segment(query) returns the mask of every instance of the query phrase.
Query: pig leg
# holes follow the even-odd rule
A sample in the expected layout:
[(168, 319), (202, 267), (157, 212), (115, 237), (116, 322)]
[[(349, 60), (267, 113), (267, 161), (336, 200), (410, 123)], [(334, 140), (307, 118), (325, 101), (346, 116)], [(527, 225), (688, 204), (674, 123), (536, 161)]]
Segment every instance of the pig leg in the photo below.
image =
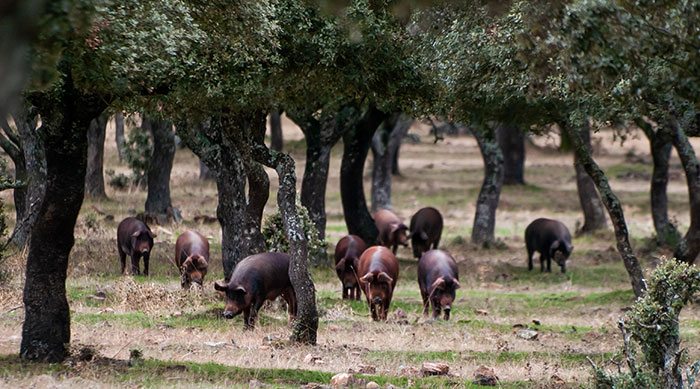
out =
[(250, 319), (249, 317), (250, 324), (250, 328), (253, 329), (257, 318), (259, 309), (261, 308), (264, 303), (265, 299), (261, 299), (261, 300), (255, 302), (254, 306), (253, 307), (250, 312)]
[(148, 276), (149, 272), (149, 263), (150, 253), (148, 254), (143, 255), (144, 271), (144, 275), (147, 276)]
[(252, 330), (254, 327), (254, 323), (251, 323), (251, 307), (249, 306), (245, 308), (244, 308), (243, 312), (244, 318), (244, 331), (247, 330)]
[(282, 296), (285, 301), (287, 304), (288, 311), (289, 317), (289, 321), (290, 323), (294, 321), (296, 316), (296, 301), (294, 293), (292, 288), (289, 288), (288, 290), (284, 292)]
[(126, 253), (124, 253), (119, 247), (119, 253), (121, 264), (121, 273), (122, 275), (125, 274), (126, 260)]
[(434, 243), (433, 241), (433, 247), (431, 248), (435, 249), (438, 249), (438, 247), (440, 240), (440, 236), (438, 236), (436, 240), (435, 241)]
[(423, 308), (424, 308), (423, 312), (423, 316), (426, 317), (428, 316), (429, 312), (429, 306), (430, 304), (428, 300), (428, 294), (424, 291), (422, 289), (420, 290), (423, 302)]
[(344, 286), (346, 285), (342, 285), (342, 299), (344, 300), (348, 299), (348, 289)]
[(131, 257), (132, 271), (132, 275), (138, 275), (140, 274), (139, 267), (139, 260), (141, 256), (142, 255), (137, 252), (132, 252)]
[(436, 320), (439, 318), (441, 312), (441, 308), (440, 305), (436, 304), (433, 304), (433, 319)]
[(551, 273), (551, 256), (549, 255), (548, 254), (546, 258), (547, 264), (547, 272), (550, 273)]
[(358, 283), (354, 288), (355, 294), (355, 300), (360, 302), (361, 294), (360, 288)]
[(384, 303), (383, 301), (382, 314), (382, 318), (380, 318), (384, 321), (388, 320), (387, 319), (389, 309), (391, 300), (391, 298), (388, 298)]
[(372, 302), (368, 300), (368, 303), (370, 308), (371, 316), (374, 321), (378, 321), (378, 317), (376, 308), (374, 304)]
[(392, 247), (392, 251), (394, 255), (396, 255), (398, 246), (398, 244), (394, 244)]
[(532, 250), (528, 245), (527, 249), (528, 253), (528, 267), (529, 271), (532, 271), (533, 269), (533, 258), (534, 250)]

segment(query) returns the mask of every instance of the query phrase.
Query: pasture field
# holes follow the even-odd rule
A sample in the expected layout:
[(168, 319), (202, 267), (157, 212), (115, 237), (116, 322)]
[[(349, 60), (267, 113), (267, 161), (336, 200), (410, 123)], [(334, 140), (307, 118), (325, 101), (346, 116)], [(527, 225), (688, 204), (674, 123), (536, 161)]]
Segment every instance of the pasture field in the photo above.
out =
[[(493, 367), (502, 387), (589, 387), (591, 370), (586, 358), (615, 369), (610, 360), (622, 344), (616, 322), (633, 301), (629, 280), (617, 253), (612, 230), (575, 239), (567, 274), (551, 273), (528, 272), (523, 237), (525, 227), (538, 216), (562, 220), (573, 233), (582, 216), (578, 200), (571, 154), (558, 152), (556, 136), (532, 137), (527, 147), (526, 186), (504, 187), (497, 216), (498, 246), (487, 250), (469, 244), (475, 204), (482, 178), (482, 162), (475, 140), (469, 136), (449, 137), (434, 145), (426, 126), (416, 123), (411, 132), (420, 136), (420, 143), (406, 142), (400, 150), (401, 175), (393, 180), (393, 209), (405, 221), (422, 206), (434, 206), (442, 212), (446, 222), (440, 247), (450, 251), (458, 261), (461, 285), (450, 322), (424, 320), (416, 276), (416, 263), (409, 248), (399, 248), (400, 275), (388, 323), (372, 323), (365, 301), (342, 301), (335, 273), (331, 268), (313, 268), (320, 319), (317, 347), (286, 345), (290, 330), (284, 308), (275, 303), (264, 307), (255, 330), (243, 332), (241, 316), (229, 321), (222, 318), (223, 303), (213, 289), (213, 281), (222, 277), (219, 224), (199, 224), (193, 221), (195, 215), (216, 215), (216, 184), (198, 180), (198, 158), (185, 148), (177, 152), (171, 182), (173, 204), (181, 209), (185, 223), (153, 228), (157, 236), (151, 259), (151, 277), (121, 276), (116, 248), (116, 226), (121, 219), (143, 209), (146, 193), (140, 190), (117, 191), (107, 187), (109, 200), (94, 202), (86, 198), (79, 217), (67, 284), (72, 324), (72, 346), (76, 356), (60, 365), (23, 364), (18, 358), (24, 312), (21, 306), (25, 253), (15, 253), (5, 264), (12, 272), (0, 287), (0, 385), (10, 387), (171, 387), (245, 387), (249, 386), (296, 387), (310, 383), (329, 384), (332, 375), (352, 369), (370, 372), (365, 379), (384, 385), (427, 387), (472, 387), (475, 370), (482, 365)], [(647, 272), (668, 252), (654, 247), (648, 194), (651, 159), (647, 140), (639, 131), (622, 145), (607, 132), (593, 135), (597, 161), (603, 166), (623, 204), (635, 248)], [(201, 290), (182, 291), (172, 260), (176, 235), (193, 228), (208, 236), (212, 244), (210, 271)], [(329, 253), (346, 232), (339, 193), (340, 144), (333, 151), (327, 197)], [(669, 212), (684, 232), (689, 222), (685, 179), (674, 150), (669, 189)], [(688, 360), (700, 360), (700, 309), (693, 303), (681, 313), (682, 346), (688, 348)], [(285, 119), (285, 149), (295, 157), (300, 183), (304, 164), (304, 143), (299, 131)], [(128, 173), (126, 165), (119, 165), (110, 125), (105, 150), (105, 168)], [(422, 378), (418, 372), (423, 362), (444, 362), (450, 366), (450, 376)], [(276, 174), (270, 170), (272, 193), (265, 213), (275, 212)], [(11, 218), (15, 215), (10, 191), (2, 194)], [(366, 174), (365, 189), (369, 199), (370, 174)], [(396, 314), (397, 307), (406, 312), (406, 317)]]

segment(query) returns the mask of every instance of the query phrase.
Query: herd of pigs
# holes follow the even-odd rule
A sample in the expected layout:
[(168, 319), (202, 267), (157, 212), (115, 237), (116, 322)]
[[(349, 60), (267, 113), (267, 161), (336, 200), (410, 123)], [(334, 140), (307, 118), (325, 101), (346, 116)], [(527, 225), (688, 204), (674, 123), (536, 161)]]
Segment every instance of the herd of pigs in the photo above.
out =
[[(399, 275), (399, 263), (395, 255), (399, 245), (407, 246), (410, 239), (414, 256), (418, 259), (418, 282), (424, 306), (424, 315), (428, 316), (431, 305), (433, 318), (438, 318), (444, 311), (444, 319), (448, 321), (456, 290), (460, 287), (457, 263), (448, 252), (438, 249), (443, 226), (443, 218), (439, 211), (430, 206), (419, 210), (411, 219), (409, 228), (391, 210), (380, 210), (373, 215), (379, 233), (377, 246), (368, 247), (362, 239), (355, 235), (347, 235), (337, 243), (335, 251), (335, 269), (341, 282), (343, 299), (360, 299), (360, 289), (366, 297), (373, 320), (386, 320), (392, 297)], [(249, 256), (238, 263), (227, 284), (217, 280), (214, 286), (216, 290), (224, 293), (226, 305), (222, 316), (229, 319), (243, 312), (245, 329), (252, 328), (259, 310), (266, 300), (273, 300), (281, 296), (286, 301), (291, 322), (296, 314), (296, 298), (288, 273), (290, 255), (282, 253), (268, 252)], [(569, 229), (559, 221), (541, 218), (532, 222), (525, 231), (529, 270), (533, 270), (533, 253), (539, 252), (541, 271), (551, 272), (551, 262), (553, 258), (564, 273), (566, 261), (573, 250)], [(192, 282), (201, 285), (207, 272), (209, 257), (209, 242), (203, 235), (194, 231), (186, 231), (177, 238), (174, 264), (180, 271), (182, 288), (189, 288)], [(153, 245), (154, 235), (146, 224), (134, 217), (128, 217), (120, 223), (117, 232), (118, 250), (120, 257), (122, 274), (126, 269), (126, 255), (131, 257), (131, 274), (139, 275), (139, 259), (144, 261), (144, 275), (148, 275), (149, 256)]]

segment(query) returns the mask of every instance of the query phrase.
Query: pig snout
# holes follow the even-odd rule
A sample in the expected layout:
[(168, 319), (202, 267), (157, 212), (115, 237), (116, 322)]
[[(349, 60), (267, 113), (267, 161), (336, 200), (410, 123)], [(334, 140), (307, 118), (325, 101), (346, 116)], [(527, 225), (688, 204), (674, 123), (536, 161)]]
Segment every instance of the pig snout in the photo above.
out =
[(232, 319), (235, 315), (230, 311), (224, 311), (222, 315), (223, 315), (224, 318), (228, 319)]
[(379, 296), (375, 297), (374, 297), (372, 301), (374, 303), (372, 304), (378, 305), (382, 303), (382, 301), (381, 297), (377, 297)]
[(449, 306), (447, 306), (443, 308), (444, 314), (444, 320), (448, 321), (450, 317), (451, 307)]
[(353, 283), (349, 282), (345, 282), (344, 284), (344, 288), (346, 289), (350, 289), (354, 288), (355, 285)]
[(202, 278), (194, 278), (191, 280), (195, 283), (199, 284), (201, 287), (203, 282)]

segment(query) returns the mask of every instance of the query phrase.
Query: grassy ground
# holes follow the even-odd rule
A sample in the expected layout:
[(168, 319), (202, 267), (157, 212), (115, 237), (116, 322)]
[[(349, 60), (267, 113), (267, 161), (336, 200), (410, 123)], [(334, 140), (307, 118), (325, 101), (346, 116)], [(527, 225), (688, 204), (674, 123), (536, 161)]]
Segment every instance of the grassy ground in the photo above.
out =
[[(215, 215), (216, 189), (213, 183), (199, 181), (197, 159), (187, 150), (178, 151), (172, 178), (173, 203), (183, 211), (184, 224), (154, 228), (157, 235), (149, 277), (120, 277), (115, 235), (118, 221), (143, 207), (146, 193), (136, 189), (118, 191), (108, 188), (109, 200), (86, 201), (79, 217), (76, 244), (71, 257), (67, 290), (72, 312), (72, 344), (76, 357), (61, 365), (24, 364), (17, 359), (24, 313), (21, 307), (22, 271), (26, 253), (17, 253), (8, 260), (12, 275), (0, 290), (0, 356), (0, 386), (118, 386), (141, 387), (181, 386), (222, 387), (264, 384), (279, 387), (296, 387), (311, 382), (329, 384), (331, 375), (351, 369), (375, 371), (365, 379), (398, 386), (470, 387), (476, 369), (482, 365), (493, 367), (503, 387), (577, 387), (589, 385), (590, 370), (585, 356), (606, 366), (621, 342), (615, 323), (633, 300), (626, 273), (615, 250), (612, 230), (574, 239), (568, 274), (528, 272), (523, 239), (524, 228), (537, 216), (561, 219), (573, 232), (582, 220), (577, 197), (571, 155), (552, 150), (558, 139), (551, 137), (535, 137), (527, 149), (526, 186), (504, 188), (497, 217), (497, 234), (504, 244), (500, 249), (485, 250), (468, 244), (475, 203), (482, 177), (482, 162), (475, 142), (471, 137), (449, 138), (435, 146), (423, 125), (412, 129), (423, 141), (401, 147), (401, 176), (394, 179), (393, 208), (406, 222), (418, 208), (431, 205), (441, 210), (446, 220), (441, 247), (452, 252), (459, 264), (461, 287), (449, 322), (424, 320), (416, 278), (416, 263), (409, 249), (399, 249), (401, 271), (391, 310), (404, 309), (406, 320), (392, 313), (388, 323), (372, 323), (365, 302), (341, 300), (335, 273), (329, 269), (313, 269), (321, 321), (317, 347), (287, 345), (289, 329), (284, 308), (275, 303), (264, 307), (256, 330), (243, 332), (241, 319), (226, 320), (221, 317), (223, 303), (213, 289), (214, 280), (222, 277), (219, 227), (215, 224), (198, 224), (192, 220), (198, 214)], [(648, 272), (666, 252), (655, 248), (648, 238), (653, 232), (648, 203), (650, 160), (647, 143), (641, 136), (627, 140), (622, 148), (605, 133), (593, 136), (598, 158), (623, 202), (635, 248)], [(197, 229), (212, 241), (212, 267), (202, 290), (181, 291), (172, 259), (176, 236), (187, 229)], [(329, 249), (346, 233), (339, 194), (340, 146), (333, 151), (327, 197)], [(669, 212), (683, 231), (689, 223), (685, 182), (675, 154), (669, 189)], [(699, 359), (700, 310), (693, 304), (681, 316), (682, 338), (691, 360)], [(286, 146), (296, 160), (299, 173), (304, 169), (304, 145), (298, 130), (285, 121)], [(416, 372), (423, 362), (444, 362), (450, 365), (450, 377), (422, 378)], [(112, 141), (106, 145), (106, 167), (122, 173), (129, 170), (118, 162)], [(535, 339), (521, 338), (523, 329), (537, 332)], [(86, 348), (97, 356), (88, 361), (83, 356)], [(319, 358), (319, 362), (304, 362), (308, 353)], [(266, 213), (276, 210), (272, 195)], [(133, 353), (140, 353), (144, 358), (128, 361)], [(277, 175), (269, 170), (275, 192)], [(11, 202), (10, 193), (3, 193), (3, 199)]]

